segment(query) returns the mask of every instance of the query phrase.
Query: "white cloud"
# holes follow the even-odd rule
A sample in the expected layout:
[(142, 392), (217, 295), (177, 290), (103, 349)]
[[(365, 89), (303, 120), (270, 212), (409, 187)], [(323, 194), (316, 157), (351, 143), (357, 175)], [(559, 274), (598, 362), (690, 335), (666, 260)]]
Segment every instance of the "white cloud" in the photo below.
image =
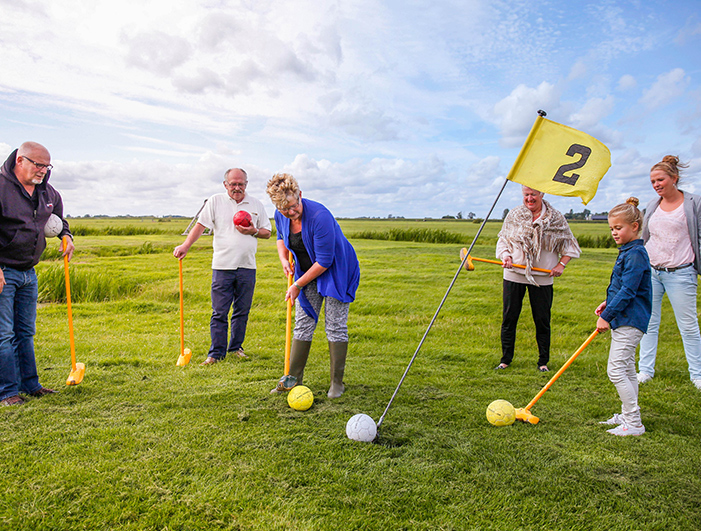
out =
[(701, 137), (699, 137), (693, 142), (692, 147), (692, 152), (695, 156), (700, 157), (701, 157)]
[[(699, 37), (693, 9), (680, 3), (662, 9), (648, 2), (629, 9), (619, 3), (580, 4), (476, 0), (396, 3), (383, 0), (297, 0), (290, 2), (231, 0), (201, 0), (90, 2), (75, 0), (0, 2), (0, 27), (0, 54), (6, 75), (0, 81), (0, 142), (11, 147), (29, 138), (38, 139), (63, 159), (54, 174), (57, 185), (65, 185), (68, 207), (79, 213), (193, 214), (207, 195), (221, 190), (221, 173), (230, 166), (244, 166), (251, 177), (251, 190), (263, 197), (265, 179), (282, 167), (299, 174), (306, 196), (327, 202), (338, 215), (440, 215), (471, 210), (481, 217), (504, 179), (500, 161), (513, 161), (540, 108), (553, 120), (583, 129), (608, 144), (617, 162), (631, 145), (645, 156), (664, 148), (679, 153), (698, 148), (698, 101), (697, 60), (689, 47)], [(647, 179), (648, 159), (641, 164), (616, 162), (594, 202), (614, 200), (634, 175)], [(651, 123), (650, 112), (674, 100), (676, 118)], [(679, 30), (676, 20), (691, 20), (674, 45), (668, 38)], [(42, 37), (28, 42), (27, 26)], [(565, 205), (579, 205), (576, 199), (552, 199)], [(675, 71), (659, 58), (675, 57)], [(504, 202), (520, 200), (506, 188)]]
[(220, 76), (209, 68), (199, 67), (197, 72), (191, 75), (178, 75), (173, 78), (173, 85), (184, 92), (195, 94), (201, 93), (210, 88), (215, 89), (224, 88), (224, 82)]
[(615, 103), (613, 96), (609, 95), (605, 98), (595, 98), (589, 99), (579, 111), (573, 114), (570, 118), (573, 127), (579, 129), (588, 130), (597, 125), (613, 111)]
[(568, 76), (568, 80), (574, 80), (583, 78), (587, 75), (588, 71), (586, 64), (582, 61), (577, 61), (572, 67)]
[(660, 75), (652, 86), (643, 92), (643, 95), (640, 101), (645, 107), (651, 110), (659, 108), (667, 104), (684, 93), (690, 82), (690, 79), (682, 68), (675, 68), (669, 72)]
[(478, 185), (494, 181), (494, 179), (500, 175), (499, 167), (500, 165), (500, 158), (495, 156), (489, 156), (479, 161), (470, 167), (467, 172), (467, 182), (473, 185)]
[(677, 44), (683, 46), (697, 38), (701, 33), (701, 22), (698, 21), (698, 17), (694, 15), (687, 20), (685, 26), (680, 29), (675, 40)]
[(629, 74), (625, 74), (619, 79), (618, 84), (618, 90), (624, 92), (632, 90), (637, 87), (637, 81), (633, 76)]
[(555, 86), (543, 81), (537, 88), (531, 88), (524, 85), (519, 85), (505, 98), (495, 104), (493, 110), (495, 120), (500, 128), (502, 137), (501, 144), (506, 147), (515, 147), (523, 143), (537, 115), (536, 112), (541, 109), (551, 112), (559, 107), (559, 92)]
[(185, 63), (190, 57), (192, 53), (191, 45), (185, 38), (173, 35), (169, 35), (161, 31), (155, 31), (148, 33), (142, 32), (132, 36), (124, 35), (123, 41), (127, 46), (125, 61), (129, 64), (150, 72), (155, 72), (160, 75), (166, 76), (172, 73), (175, 68)]

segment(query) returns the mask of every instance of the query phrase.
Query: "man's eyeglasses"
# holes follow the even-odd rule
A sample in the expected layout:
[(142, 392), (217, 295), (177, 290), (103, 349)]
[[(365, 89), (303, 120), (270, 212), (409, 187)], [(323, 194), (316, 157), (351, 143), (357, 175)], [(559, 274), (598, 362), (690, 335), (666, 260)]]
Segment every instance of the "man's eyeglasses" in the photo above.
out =
[(54, 169), (52, 164), (46, 164), (38, 163), (23, 155), (22, 157), (30, 162), (35, 165), (35, 167), (39, 170), (45, 169), (48, 170)]
[(241, 188), (245, 188), (247, 185), (247, 183), (229, 183), (226, 181), (224, 181), (224, 186), (229, 189)]

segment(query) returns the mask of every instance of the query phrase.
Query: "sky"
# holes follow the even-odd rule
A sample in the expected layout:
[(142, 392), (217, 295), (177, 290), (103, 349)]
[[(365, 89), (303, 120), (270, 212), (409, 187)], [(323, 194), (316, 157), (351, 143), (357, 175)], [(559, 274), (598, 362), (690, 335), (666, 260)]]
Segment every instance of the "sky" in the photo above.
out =
[[(610, 148), (613, 164), (586, 208), (578, 198), (547, 197), (558, 210), (604, 212), (633, 195), (644, 204), (656, 196), (649, 183), (649, 168), (669, 153), (690, 164), (683, 177), (683, 189), (701, 194), (701, 5), (696, 1), (648, 1), (394, 0), (153, 0), (0, 0), (0, 156), (4, 159), (25, 140), (40, 142), (50, 150), (54, 167), (50, 182), (62, 193), (66, 215), (194, 215), (208, 196), (222, 192), (225, 169), (242, 166), (249, 175), (248, 193), (263, 201), (271, 217), (274, 210), (265, 193), (266, 181), (277, 171), (296, 176), (304, 197), (322, 202), (338, 217), (437, 217), (471, 213), (484, 218), (492, 205), (540, 109), (551, 119), (590, 134)], [(508, 183), (491, 217), (520, 203), (520, 185)]]

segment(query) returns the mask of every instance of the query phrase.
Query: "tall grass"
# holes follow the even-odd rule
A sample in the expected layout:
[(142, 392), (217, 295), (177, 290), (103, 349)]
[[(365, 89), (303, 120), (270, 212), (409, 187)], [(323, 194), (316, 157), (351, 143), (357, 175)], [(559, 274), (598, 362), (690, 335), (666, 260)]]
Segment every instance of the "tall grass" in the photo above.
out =
[[(132, 279), (116, 276), (107, 271), (82, 271), (70, 265), (70, 281), (72, 302), (98, 302), (114, 300), (138, 293), (140, 285)], [(44, 303), (66, 302), (65, 269), (63, 265), (54, 265), (41, 269), (37, 272), (39, 288), (38, 301)]]
[(581, 248), (613, 248), (618, 247), (612, 237), (608, 234), (604, 234), (600, 235), (581, 235), (576, 237)]
[(40, 261), (52, 261), (57, 260), (62, 258), (62, 251), (60, 247), (48, 245), (47, 246), (40, 257)]
[[(368, 230), (349, 233), (348, 237), (354, 239), (360, 239), (394, 241), (409, 241), (423, 243), (465, 244), (470, 238), (464, 234), (453, 232), (443, 229), (417, 228), (390, 228), (386, 230)], [(616, 247), (615, 241), (607, 234), (583, 234), (576, 237), (581, 248), (612, 248)], [(496, 245), (496, 236), (482, 235), (479, 240), (480, 245)]]
[(430, 243), (452, 243), (457, 244), (464, 243), (465, 239), (464, 235), (448, 231), (443, 229), (411, 228), (406, 229), (396, 228), (391, 228), (385, 231), (379, 231), (371, 230), (352, 233), (347, 236), (352, 239), (360, 239), (413, 242)]
[(139, 227), (131, 225), (123, 226), (89, 227), (84, 225), (71, 225), (71, 233), (75, 236), (122, 236), (145, 235), (172, 234), (177, 232), (178, 228), (167, 230), (160, 229), (152, 227)]

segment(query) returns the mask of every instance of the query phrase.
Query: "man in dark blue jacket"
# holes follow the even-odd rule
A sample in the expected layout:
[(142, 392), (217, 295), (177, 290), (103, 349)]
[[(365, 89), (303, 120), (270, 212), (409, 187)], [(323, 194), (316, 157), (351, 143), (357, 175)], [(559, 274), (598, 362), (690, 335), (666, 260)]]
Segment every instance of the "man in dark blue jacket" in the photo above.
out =
[(24, 400), (19, 393), (39, 397), (56, 392), (41, 386), (38, 379), (34, 350), (34, 337), (36, 326), (36, 311), (38, 294), (36, 273), (34, 268), (46, 246), (44, 227), (52, 213), (63, 219), (63, 228), (58, 237), (69, 236), (67, 247), (63, 254), (71, 258), (74, 248), (67, 221), (63, 217), (63, 207), (60, 195), (48, 182), (52, 167), (50, 154), (46, 148), (34, 142), (26, 142), (11, 154), (0, 169), (0, 404), (7, 406), (22, 404)]

